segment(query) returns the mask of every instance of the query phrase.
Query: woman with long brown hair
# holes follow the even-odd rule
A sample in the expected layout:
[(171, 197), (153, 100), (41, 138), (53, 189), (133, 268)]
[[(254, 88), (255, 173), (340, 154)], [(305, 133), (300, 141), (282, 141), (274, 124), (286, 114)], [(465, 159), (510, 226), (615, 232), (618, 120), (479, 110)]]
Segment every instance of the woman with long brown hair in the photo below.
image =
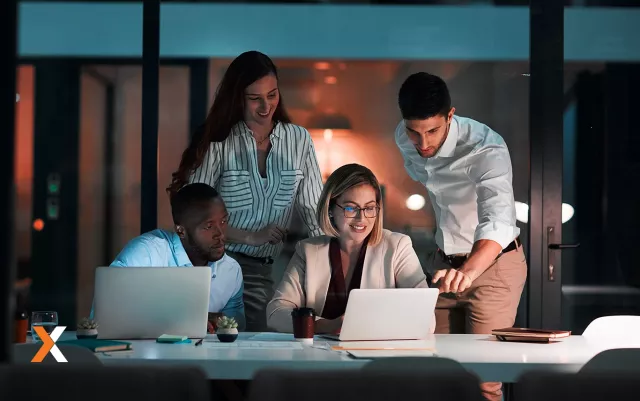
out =
[(229, 214), (226, 246), (227, 254), (237, 260), (242, 268), (244, 280), (244, 297), (247, 331), (266, 331), (266, 306), (273, 294), (272, 263), (281, 251), (295, 205), (311, 236), (317, 236), (322, 234), (315, 216), (317, 204), (322, 188), (322, 180), (312, 140), (307, 130), (292, 123), (285, 110), (278, 87), (277, 69), (269, 57), (257, 51), (249, 51), (238, 56), (229, 66), (217, 90), (215, 98), (204, 125), (195, 134), (188, 148), (184, 151), (178, 171), (174, 173), (169, 193), (174, 193), (187, 183), (194, 182), (206, 183), (217, 189), (223, 198)]

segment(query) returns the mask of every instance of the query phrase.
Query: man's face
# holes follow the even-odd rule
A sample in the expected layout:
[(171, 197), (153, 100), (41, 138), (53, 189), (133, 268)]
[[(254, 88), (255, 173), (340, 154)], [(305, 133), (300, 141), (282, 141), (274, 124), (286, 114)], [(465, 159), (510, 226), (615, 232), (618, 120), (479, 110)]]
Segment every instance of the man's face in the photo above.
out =
[(228, 214), (224, 203), (221, 198), (217, 198), (200, 206), (190, 214), (183, 225), (184, 228), (183, 239), (190, 251), (211, 262), (219, 261), (224, 255)]
[(446, 139), (449, 131), (451, 120), (456, 108), (452, 108), (446, 116), (442, 115), (438, 115), (424, 120), (404, 120), (406, 128), (407, 135), (421, 157), (426, 158), (430, 158), (436, 155), (442, 146)]

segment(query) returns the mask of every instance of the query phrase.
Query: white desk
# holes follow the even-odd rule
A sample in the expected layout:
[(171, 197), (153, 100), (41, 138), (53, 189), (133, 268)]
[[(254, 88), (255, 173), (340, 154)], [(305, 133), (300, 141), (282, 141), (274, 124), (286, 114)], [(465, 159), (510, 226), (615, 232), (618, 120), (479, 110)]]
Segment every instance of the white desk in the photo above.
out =
[[(190, 344), (160, 344), (153, 341), (132, 341), (134, 352), (99, 354), (100, 359), (107, 365), (118, 364), (185, 364), (198, 366), (204, 370), (210, 379), (225, 379), (248, 380), (259, 370), (265, 368), (278, 368), (316, 370), (325, 369), (356, 369), (362, 367), (369, 360), (357, 360), (343, 353), (322, 349), (306, 347), (302, 350), (227, 348), (210, 348), (205, 345), (197, 346)], [(640, 343), (601, 342), (591, 341), (580, 336), (574, 336), (553, 344), (511, 343), (498, 342), (493, 336), (483, 335), (436, 335), (431, 338), (437, 355), (458, 361), (485, 381), (515, 382), (524, 371), (535, 369), (558, 371), (576, 372), (593, 356), (606, 349), (628, 347), (640, 347)], [(247, 341), (256, 333), (241, 333), (236, 343)], [(317, 337), (315, 346), (327, 343), (336, 344)], [(204, 341), (217, 341), (213, 335)]]

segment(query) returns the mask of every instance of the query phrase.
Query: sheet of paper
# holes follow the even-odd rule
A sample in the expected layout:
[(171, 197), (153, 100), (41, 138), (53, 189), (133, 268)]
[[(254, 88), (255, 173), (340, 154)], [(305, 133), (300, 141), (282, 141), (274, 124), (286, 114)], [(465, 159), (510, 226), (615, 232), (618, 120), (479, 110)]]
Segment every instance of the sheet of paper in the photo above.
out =
[(274, 333), (267, 332), (263, 333), (259, 333), (248, 338), (248, 340), (253, 341), (284, 341), (291, 342), (295, 341), (293, 335), (288, 333)]
[(284, 350), (282, 349), (295, 350), (303, 350), (304, 348), (302, 344), (298, 342), (272, 341), (257, 341), (247, 340), (245, 341), (238, 341), (231, 343), (225, 343), (214, 341), (208, 342), (204, 342), (203, 345), (206, 348), (215, 348), (222, 349), (226, 348), (241, 349), (277, 349)]
[(379, 358), (402, 357), (433, 357), (437, 355), (431, 351), (413, 350), (377, 350), (373, 351), (363, 350), (351, 350), (347, 352), (352, 356), (359, 359), (374, 359)]
[(401, 340), (397, 341), (351, 341), (341, 342), (335, 345), (333, 349), (348, 350), (393, 350), (425, 350), (433, 352), (435, 347), (435, 342), (426, 340)]

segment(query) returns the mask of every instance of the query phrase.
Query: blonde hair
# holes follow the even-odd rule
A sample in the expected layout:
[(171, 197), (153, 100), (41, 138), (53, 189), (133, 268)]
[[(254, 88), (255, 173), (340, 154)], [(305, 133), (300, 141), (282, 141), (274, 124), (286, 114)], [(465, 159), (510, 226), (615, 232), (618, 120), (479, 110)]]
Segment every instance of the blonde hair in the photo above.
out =
[(330, 209), (335, 205), (336, 199), (352, 188), (361, 185), (368, 185), (372, 186), (376, 194), (376, 201), (379, 208), (372, 231), (370, 235), (368, 245), (376, 245), (382, 240), (382, 202), (381, 189), (377, 179), (371, 170), (359, 164), (347, 164), (334, 171), (328, 178), (319, 199), (318, 206), (316, 212), (316, 217), (320, 227), (325, 234), (332, 237), (339, 237), (339, 234), (331, 220), (329, 213)]

